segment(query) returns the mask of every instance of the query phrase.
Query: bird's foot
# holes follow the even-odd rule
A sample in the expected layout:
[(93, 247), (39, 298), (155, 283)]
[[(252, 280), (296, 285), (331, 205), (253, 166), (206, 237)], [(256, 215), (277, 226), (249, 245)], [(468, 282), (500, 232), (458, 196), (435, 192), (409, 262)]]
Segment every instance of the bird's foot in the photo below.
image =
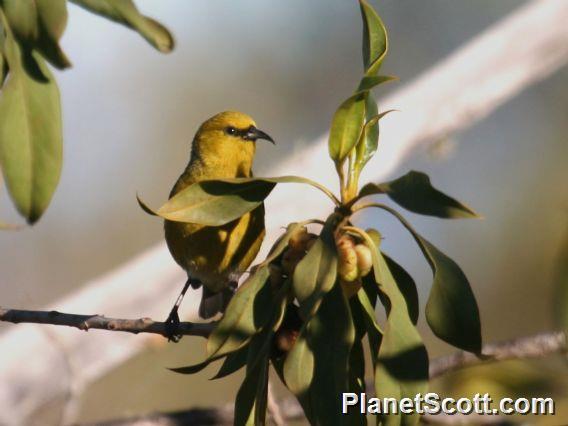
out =
[(181, 334), (179, 334), (179, 329), (180, 321), (178, 313), (176, 307), (173, 308), (165, 322), (165, 335), (169, 341), (176, 343), (182, 338)]

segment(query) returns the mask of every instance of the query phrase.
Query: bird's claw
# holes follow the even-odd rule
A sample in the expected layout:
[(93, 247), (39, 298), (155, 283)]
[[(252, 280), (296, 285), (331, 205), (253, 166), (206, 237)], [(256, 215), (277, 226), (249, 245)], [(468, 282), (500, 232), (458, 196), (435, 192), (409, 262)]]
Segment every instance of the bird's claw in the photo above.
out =
[(165, 335), (169, 341), (176, 343), (182, 338), (181, 334), (179, 334), (179, 327), (180, 321), (177, 309), (173, 309), (169, 315), (165, 322)]

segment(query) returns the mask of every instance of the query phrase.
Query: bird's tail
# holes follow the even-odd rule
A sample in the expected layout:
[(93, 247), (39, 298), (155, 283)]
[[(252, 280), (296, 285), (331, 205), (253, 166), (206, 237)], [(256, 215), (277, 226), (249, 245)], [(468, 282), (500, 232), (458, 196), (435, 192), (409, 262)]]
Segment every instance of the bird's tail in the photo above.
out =
[(235, 292), (237, 285), (236, 283), (230, 283), (228, 287), (218, 292), (214, 292), (203, 286), (203, 290), (201, 302), (199, 308), (199, 316), (203, 319), (209, 319), (220, 313), (224, 313), (225, 310), (228, 304)]

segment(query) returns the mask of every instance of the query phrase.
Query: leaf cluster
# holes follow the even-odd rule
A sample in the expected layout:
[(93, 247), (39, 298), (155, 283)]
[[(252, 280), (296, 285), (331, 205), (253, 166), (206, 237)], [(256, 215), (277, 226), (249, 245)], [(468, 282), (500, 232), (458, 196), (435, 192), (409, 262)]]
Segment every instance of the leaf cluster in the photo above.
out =
[[(385, 197), (412, 213), (447, 219), (479, 217), (472, 209), (434, 187), (426, 174), (414, 171), (389, 182), (369, 183), (359, 189), (359, 173), (377, 151), (379, 121), (386, 113), (379, 114), (370, 89), (393, 78), (377, 75), (388, 49), (387, 33), (377, 13), (365, 0), (360, 0), (363, 23), (363, 50), (364, 74), (354, 94), (341, 104), (332, 120), (329, 142), (329, 154), (337, 169), (341, 191), (339, 198), (321, 184), (300, 177), (246, 178), (197, 182), (181, 191), (155, 211), (138, 199), (144, 211), (169, 220), (219, 226), (235, 220), (259, 206), (277, 184), (290, 183), (308, 184), (322, 191), (329, 197), (333, 207), (325, 221), (315, 219), (290, 224), (273, 246), (268, 257), (254, 269), (237, 291), (207, 343), (207, 356), (202, 363), (174, 369), (177, 373), (190, 374), (198, 372), (214, 361), (222, 359), (223, 363), (215, 378), (220, 378), (246, 367), (246, 375), (235, 401), (235, 425), (265, 424), (269, 365), (273, 368), (282, 381), (297, 398), (311, 424), (366, 424), (366, 418), (358, 409), (341, 416), (340, 395), (345, 392), (365, 392), (365, 368), (364, 341), (369, 343), (376, 397), (400, 399), (426, 393), (428, 386), (428, 353), (416, 326), (421, 311), (416, 284), (411, 275), (382, 249), (380, 232), (375, 229), (362, 230), (354, 225), (356, 213), (372, 208), (393, 215), (413, 237), (432, 270), (433, 280), (424, 312), (427, 323), (437, 337), (455, 347), (478, 354), (481, 350), (481, 329), (478, 307), (471, 287), (463, 271), (451, 258), (418, 233), (399, 211), (382, 202), (368, 201), (368, 197)], [(373, 267), (361, 268), (368, 272), (346, 279), (342, 272), (346, 270), (337, 242), (346, 236), (369, 251)], [(384, 425), (417, 424), (418, 415), (394, 414), (377, 418)], [(384, 310), (386, 321), (380, 321), (376, 310)], [(306, 225), (319, 230), (314, 234), (306, 232)]]
[[(0, 165), (11, 197), (19, 213), (32, 225), (38, 220), (49, 204), (59, 181), (62, 164), (62, 122), (59, 90), (54, 77), (47, 63), (60, 70), (70, 67), (71, 63), (59, 45), (59, 41), (64, 32), (68, 19), (67, 0), (0, 0)], [(174, 41), (167, 29), (154, 20), (140, 14), (132, 0), (68, 0), (85, 9), (126, 26), (138, 32), (159, 51), (168, 52), (173, 48)]]

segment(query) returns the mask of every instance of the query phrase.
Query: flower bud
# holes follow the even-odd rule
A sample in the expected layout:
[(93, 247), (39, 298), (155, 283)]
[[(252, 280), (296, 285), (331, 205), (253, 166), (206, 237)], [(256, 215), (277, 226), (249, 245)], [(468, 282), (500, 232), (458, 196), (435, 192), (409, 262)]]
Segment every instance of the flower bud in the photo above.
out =
[(359, 276), (362, 277), (366, 276), (371, 270), (373, 265), (372, 260), (371, 250), (364, 244), (357, 244), (354, 249), (356, 253), (357, 257), (357, 266), (359, 270)]
[(354, 242), (351, 236), (344, 235), (337, 241), (338, 258), (339, 256), (338, 273), (343, 280), (350, 282), (356, 280), (359, 275), (358, 265), (357, 264), (358, 260)]

